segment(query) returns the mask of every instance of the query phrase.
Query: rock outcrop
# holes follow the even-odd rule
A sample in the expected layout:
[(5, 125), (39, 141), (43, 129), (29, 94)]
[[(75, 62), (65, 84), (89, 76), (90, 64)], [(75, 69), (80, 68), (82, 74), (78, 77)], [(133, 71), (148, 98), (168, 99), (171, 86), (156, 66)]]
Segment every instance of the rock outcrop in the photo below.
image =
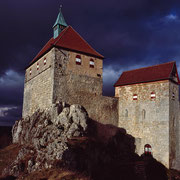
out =
[(69, 138), (76, 137), (84, 136), (87, 132), (87, 127), (88, 117), (87, 113), (82, 106), (78, 105), (73, 105), (69, 106), (64, 103), (58, 103), (48, 110), (44, 111), (37, 110), (31, 117), (27, 117), (16, 122), (12, 129), (13, 143), (17, 143), (23, 146), (22, 147), (16, 159), (9, 167), (5, 169), (3, 173), (15, 176), (19, 176), (22, 172), (27, 171), (28, 174), (34, 171), (39, 170), (46, 168), (52, 168), (56, 162), (62, 160), (63, 153), (68, 149), (67, 142)]
[[(38, 110), (30, 117), (27, 117), (16, 122), (12, 130), (13, 142), (13, 146), (17, 147), (16, 154), (8, 167), (3, 170), (3, 176), (6, 177), (11, 176), (20, 179), (25, 179), (34, 174), (47, 171), (63, 172), (63, 170), (74, 172), (76, 174), (80, 174), (85, 175), (88, 179), (95, 180), (125, 179), (150, 180), (154, 179), (163, 180), (167, 180), (166, 168), (158, 162), (151, 156), (145, 156), (139, 157), (135, 152), (135, 138), (128, 134), (127, 134), (125, 129), (119, 128), (112, 125), (105, 125), (91, 119), (89, 119), (87, 112), (81, 105), (68, 105), (64, 103), (56, 103), (51, 108), (44, 111)], [(52, 179), (47, 175), (48, 177), (37, 179)]]

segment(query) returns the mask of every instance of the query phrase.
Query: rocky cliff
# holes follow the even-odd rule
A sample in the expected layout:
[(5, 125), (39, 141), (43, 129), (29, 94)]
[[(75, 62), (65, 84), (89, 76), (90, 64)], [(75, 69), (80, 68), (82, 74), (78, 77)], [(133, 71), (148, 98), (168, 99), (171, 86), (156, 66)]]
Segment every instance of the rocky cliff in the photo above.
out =
[[(17, 154), (7, 167), (2, 172), (3, 176), (11, 175), (15, 178), (22, 179), (26, 179), (26, 177), (33, 177), (38, 172), (43, 172), (45, 174), (54, 170), (52, 169), (58, 169), (58, 174), (64, 169), (85, 175), (89, 179), (97, 180), (124, 179), (134, 179), (145, 180), (158, 178), (158, 180), (163, 179), (167, 179), (166, 170), (163, 166), (151, 157), (143, 159), (144, 158), (138, 156), (135, 152), (134, 138), (126, 133), (125, 129), (118, 128), (111, 125), (103, 125), (89, 118), (85, 109), (79, 105), (68, 105), (64, 103), (58, 103), (45, 111), (37, 110), (31, 117), (27, 117), (16, 122), (12, 131), (14, 145), (18, 146)], [(155, 170), (149, 172), (150, 167), (155, 167)], [(47, 176), (43, 179), (49, 179)], [(58, 180), (62, 178), (54, 178)], [(76, 178), (77, 179), (83, 179), (81, 178)], [(37, 177), (33, 179), (38, 179)], [(158, 170), (159, 176), (157, 173)]]
[[(3, 174), (8, 174), (18, 176), (26, 169), (28, 173), (38, 170), (52, 168), (57, 161), (62, 160), (63, 153), (68, 149), (67, 142), (69, 138), (76, 137), (80, 137), (85, 135), (87, 130), (87, 125), (88, 117), (86, 112), (81, 106), (77, 105), (65, 106), (66, 105), (61, 103), (56, 105), (49, 110), (45, 112), (38, 110), (31, 117), (27, 117), (16, 122), (12, 129), (13, 143), (18, 143), (22, 146), (16, 159), (8, 168), (4, 170)], [(25, 159), (27, 164), (23, 164)]]

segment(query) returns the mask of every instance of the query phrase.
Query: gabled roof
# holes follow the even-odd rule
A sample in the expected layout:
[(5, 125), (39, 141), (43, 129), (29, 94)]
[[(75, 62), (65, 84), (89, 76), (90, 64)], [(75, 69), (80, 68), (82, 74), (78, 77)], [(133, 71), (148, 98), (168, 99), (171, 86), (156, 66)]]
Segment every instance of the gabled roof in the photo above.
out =
[[(115, 84), (114, 87), (128, 85), (134, 84), (143, 83), (155, 81), (166, 80), (171, 80), (179, 84), (180, 83), (177, 70), (176, 63), (174, 62), (168, 62), (168, 63), (147, 67), (123, 72), (118, 80)], [(175, 76), (177, 76), (177, 82), (172, 78)]]
[(92, 48), (71, 26), (68, 26), (61, 32), (57, 38), (51, 38), (41, 50), (37, 55), (31, 62), (29, 65), (33, 64), (35, 62), (46, 53), (53, 47), (58, 47), (64, 49), (71, 50), (77, 52), (82, 53), (96, 57), (103, 59), (104, 57)]

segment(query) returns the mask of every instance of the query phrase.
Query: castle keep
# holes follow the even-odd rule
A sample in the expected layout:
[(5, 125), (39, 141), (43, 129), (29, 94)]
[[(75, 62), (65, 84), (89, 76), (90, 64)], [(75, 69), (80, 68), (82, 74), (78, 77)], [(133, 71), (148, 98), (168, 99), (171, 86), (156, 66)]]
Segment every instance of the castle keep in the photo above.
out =
[(180, 169), (180, 131), (179, 108), (179, 79), (175, 61), (163, 64), (135, 70), (123, 72), (119, 79), (115, 84), (115, 97), (107, 97), (102, 95), (102, 85), (103, 61), (104, 57), (92, 48), (72, 27), (67, 25), (60, 9), (56, 22), (53, 27), (54, 35), (31, 62), (26, 69), (24, 90), (23, 113), (23, 117), (30, 116), (38, 109), (47, 109), (58, 101), (65, 102), (69, 104), (80, 104), (85, 107), (91, 119), (96, 120), (104, 124), (111, 124), (126, 129), (127, 133), (132, 135), (136, 140), (136, 152), (140, 155), (143, 153), (145, 144), (149, 144), (152, 146), (153, 156), (158, 160), (168, 167)]

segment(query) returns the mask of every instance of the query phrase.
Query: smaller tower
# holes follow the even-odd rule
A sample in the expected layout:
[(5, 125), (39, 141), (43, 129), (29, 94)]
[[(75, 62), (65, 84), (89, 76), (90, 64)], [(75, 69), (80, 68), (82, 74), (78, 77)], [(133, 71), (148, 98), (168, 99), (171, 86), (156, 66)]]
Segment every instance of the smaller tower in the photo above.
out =
[(54, 36), (53, 34), (54, 39), (58, 37), (62, 30), (67, 27), (67, 23), (66, 23), (61, 10), (62, 6), (60, 6), (59, 13), (57, 17), (56, 21), (53, 27), (53, 30), (54, 34), (53, 32)]
[(148, 149), (151, 145), (153, 152), (153, 156), (159, 161), (169, 168), (178, 169), (180, 168), (180, 160), (179, 162), (180, 153), (179, 122), (179, 88), (180, 82), (177, 70), (176, 63), (175, 61), (157, 65), (123, 72), (118, 80), (115, 85), (115, 96), (119, 98), (119, 127), (126, 129), (129, 134), (136, 138), (136, 151), (140, 156), (143, 152), (144, 144)]

